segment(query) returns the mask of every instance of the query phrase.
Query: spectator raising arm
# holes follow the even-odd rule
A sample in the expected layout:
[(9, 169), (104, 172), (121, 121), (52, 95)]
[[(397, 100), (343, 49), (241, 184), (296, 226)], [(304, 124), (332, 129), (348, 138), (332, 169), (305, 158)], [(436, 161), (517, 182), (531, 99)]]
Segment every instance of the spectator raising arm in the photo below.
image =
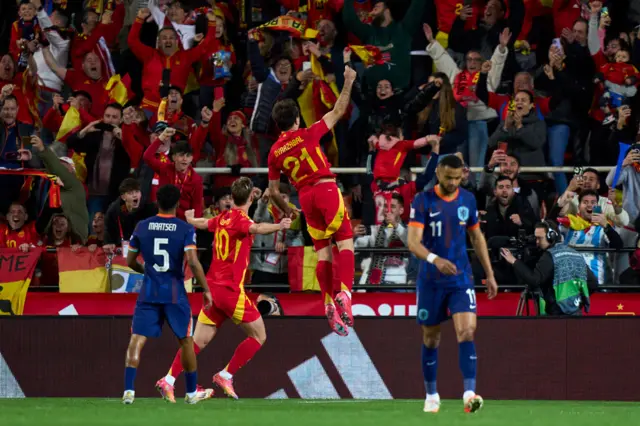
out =
[(152, 57), (155, 53), (155, 49), (142, 43), (140, 39), (140, 34), (142, 27), (142, 25), (150, 15), (149, 9), (143, 8), (138, 10), (136, 18), (130, 30), (127, 40), (130, 49), (133, 53), (140, 61), (144, 62), (144, 59)]
[[(375, 31), (371, 25), (363, 23), (357, 15), (354, 4), (354, 0), (345, 0), (343, 8), (343, 19), (346, 28), (362, 41), (366, 43), (368, 39), (374, 35)], [(418, 1), (420, 0), (414, 0), (414, 3)]]
[(156, 158), (156, 154), (159, 148), (162, 144), (164, 142), (170, 141), (174, 134), (175, 134), (176, 130), (172, 128), (166, 128), (160, 136), (152, 143), (149, 146), (145, 151), (143, 157), (144, 162), (156, 173), (160, 174), (169, 172), (168, 171), (171, 167), (171, 163), (165, 163)]
[(45, 62), (50, 69), (63, 81), (64, 81), (67, 73), (67, 69), (63, 67), (58, 64), (50, 51), (50, 47), (46, 46), (48, 47), (42, 48), (42, 52)]

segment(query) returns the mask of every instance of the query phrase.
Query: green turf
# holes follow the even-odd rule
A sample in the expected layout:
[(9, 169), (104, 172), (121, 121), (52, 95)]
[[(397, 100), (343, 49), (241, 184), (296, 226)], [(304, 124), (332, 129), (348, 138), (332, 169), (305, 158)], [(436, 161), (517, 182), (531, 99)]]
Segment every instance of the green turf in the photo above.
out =
[(135, 426), (149, 425), (208, 426), (244, 425), (305, 426), (416, 425), (536, 426), (581, 426), (628, 425), (637, 424), (640, 413), (640, 404), (605, 402), (487, 401), (482, 411), (471, 415), (462, 413), (461, 401), (444, 401), (439, 414), (426, 414), (422, 412), (422, 401), (365, 401), (253, 400), (233, 400), (214, 399), (192, 406), (183, 403), (169, 404), (159, 399), (138, 399), (132, 406), (123, 406), (117, 399), (30, 399), (0, 400), (0, 424), (10, 426), (28, 425), (79, 426), (98, 426), (102, 425)]

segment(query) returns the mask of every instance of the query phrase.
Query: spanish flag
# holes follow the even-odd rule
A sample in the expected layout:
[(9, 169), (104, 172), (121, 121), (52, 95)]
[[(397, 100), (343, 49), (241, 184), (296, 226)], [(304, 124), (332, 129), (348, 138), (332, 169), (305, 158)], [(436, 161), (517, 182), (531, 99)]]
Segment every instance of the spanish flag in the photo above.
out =
[(107, 293), (107, 283), (106, 256), (102, 249), (91, 252), (86, 248), (82, 247), (74, 252), (69, 248), (57, 248), (57, 254), (59, 277), (59, 289), (60, 293)]
[(374, 65), (380, 65), (384, 64), (381, 52), (379, 48), (371, 45), (349, 45), (349, 47), (353, 53), (361, 59), (363, 63), (367, 68)]
[(0, 315), (22, 315), (27, 292), (30, 284), (35, 267), (40, 257), (42, 249), (36, 248), (26, 253), (22, 252), (17, 249), (0, 249)]
[(130, 88), (131, 84), (131, 80), (128, 74), (123, 78), (118, 74), (112, 76), (106, 84), (105, 89), (108, 93), (110, 102), (115, 102), (123, 106), (134, 96)]
[[(81, 130), (83, 126), (80, 111), (71, 105), (65, 114), (59, 130), (56, 136), (57, 141), (64, 142), (73, 134)], [(76, 175), (81, 182), (85, 182), (87, 175), (87, 168), (85, 162), (86, 153), (82, 153), (74, 152), (71, 158), (75, 164)]]
[(314, 291), (320, 292), (320, 287), (316, 275), (316, 267), (318, 260), (317, 254), (312, 246), (303, 247), (288, 247), (287, 251), (288, 261), (288, 272), (291, 292)]
[[(311, 69), (317, 78), (313, 80), (307, 85), (298, 99), (301, 115), (303, 119), (308, 126), (318, 121), (328, 112), (333, 108), (337, 100), (339, 93), (336, 82), (328, 83), (321, 65), (317, 58), (313, 55), (310, 56)], [(330, 144), (325, 147), (325, 152), (329, 160), (333, 166), (338, 166), (338, 149), (334, 131), (331, 132), (332, 138)]]

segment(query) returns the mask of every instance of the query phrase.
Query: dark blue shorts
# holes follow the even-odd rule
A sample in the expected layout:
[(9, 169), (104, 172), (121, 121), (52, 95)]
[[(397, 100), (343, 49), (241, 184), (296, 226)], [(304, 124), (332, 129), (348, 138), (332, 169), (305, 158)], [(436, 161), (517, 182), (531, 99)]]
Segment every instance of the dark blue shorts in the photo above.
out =
[(428, 326), (438, 325), (447, 320), (449, 316), (457, 313), (468, 312), (476, 313), (476, 298), (474, 289), (469, 287), (464, 288), (458, 287), (443, 287), (427, 286), (418, 282), (417, 290), (417, 320), (418, 324)]
[(191, 307), (187, 301), (174, 304), (150, 303), (138, 302), (135, 308), (132, 325), (132, 333), (148, 337), (158, 337), (161, 335), (162, 327), (165, 321), (168, 323), (174, 334), (178, 339), (182, 339), (191, 335), (192, 321)]

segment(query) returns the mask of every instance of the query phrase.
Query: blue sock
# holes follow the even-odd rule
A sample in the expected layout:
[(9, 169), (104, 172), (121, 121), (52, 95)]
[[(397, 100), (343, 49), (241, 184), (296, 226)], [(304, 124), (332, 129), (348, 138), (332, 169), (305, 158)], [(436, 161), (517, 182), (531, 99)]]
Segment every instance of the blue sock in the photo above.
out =
[(468, 341), (459, 343), (459, 364), (464, 380), (464, 391), (471, 391), (475, 392), (476, 388), (476, 373), (477, 359), (474, 341)]
[(138, 370), (134, 367), (126, 367), (125, 370), (125, 391), (128, 390), (134, 390), (134, 383), (137, 371)]
[(436, 378), (437, 374), (437, 370), (438, 348), (427, 348), (423, 343), (422, 350), (422, 366), (423, 372), (426, 391), (428, 395), (433, 395), (437, 394)]
[(191, 393), (196, 392), (197, 382), (197, 372), (195, 371), (193, 372), (185, 372), (186, 387), (186, 391), (188, 394)]

